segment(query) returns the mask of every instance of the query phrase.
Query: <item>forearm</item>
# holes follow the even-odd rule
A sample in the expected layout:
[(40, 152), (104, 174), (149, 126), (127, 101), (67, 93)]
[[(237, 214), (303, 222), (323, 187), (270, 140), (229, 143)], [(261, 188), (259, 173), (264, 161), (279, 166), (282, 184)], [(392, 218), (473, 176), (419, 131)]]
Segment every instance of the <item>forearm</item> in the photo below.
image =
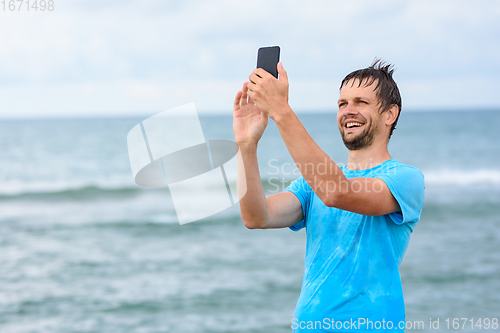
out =
[(317, 195), (326, 205), (330, 205), (337, 200), (342, 195), (346, 193), (348, 189), (348, 181), (344, 174), (337, 164), (321, 149), (307, 132), (305, 128), (291, 108), (289, 106), (282, 111), (279, 116), (274, 119), (286, 146), (294, 161), (306, 181)]
[(247, 228), (251, 229), (260, 228), (264, 228), (269, 220), (269, 216), (266, 199), (259, 172), (257, 156), (257, 144), (247, 144), (239, 146), (240, 152), (238, 159), (238, 176), (237, 181), (238, 191), (247, 191), (240, 201), (240, 209), (243, 222)]

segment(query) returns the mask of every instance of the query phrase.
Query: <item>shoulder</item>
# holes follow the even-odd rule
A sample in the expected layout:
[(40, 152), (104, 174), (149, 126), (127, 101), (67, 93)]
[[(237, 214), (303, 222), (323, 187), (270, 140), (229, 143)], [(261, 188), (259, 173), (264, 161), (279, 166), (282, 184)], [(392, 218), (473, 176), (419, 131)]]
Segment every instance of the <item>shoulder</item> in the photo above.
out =
[(392, 219), (397, 225), (406, 222), (415, 222), (419, 220), (424, 201), (425, 186), (423, 173), (416, 167), (404, 164), (396, 160), (391, 160), (386, 169), (380, 174), (376, 176), (385, 182), (391, 193), (398, 203), (402, 214), (402, 216), (395, 213), (389, 214)]
[(424, 175), (421, 170), (413, 166), (405, 164), (395, 159), (391, 159), (380, 169), (377, 176), (393, 176), (397, 178), (405, 178), (419, 180), (424, 181)]
[(410, 198), (415, 198), (419, 203), (424, 201), (423, 200), (425, 188), (424, 174), (416, 167), (404, 164), (396, 160), (390, 160), (380, 172), (374, 176), (384, 181), (392, 194), (401, 205), (400, 199), (401, 197)]
[(291, 182), (291, 183), (285, 190), (299, 191), (310, 192), (312, 191), (311, 187), (309, 185), (302, 175), (295, 180)]

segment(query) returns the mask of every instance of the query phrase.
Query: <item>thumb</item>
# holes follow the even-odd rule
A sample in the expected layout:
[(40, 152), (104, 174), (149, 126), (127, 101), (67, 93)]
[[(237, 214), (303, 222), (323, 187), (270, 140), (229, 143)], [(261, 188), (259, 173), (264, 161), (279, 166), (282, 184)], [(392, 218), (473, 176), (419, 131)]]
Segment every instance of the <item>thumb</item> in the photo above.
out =
[(282, 61), (278, 63), (278, 67), (279, 79), (280, 81), (284, 81), (288, 82), (288, 80), (287, 73), (283, 67)]

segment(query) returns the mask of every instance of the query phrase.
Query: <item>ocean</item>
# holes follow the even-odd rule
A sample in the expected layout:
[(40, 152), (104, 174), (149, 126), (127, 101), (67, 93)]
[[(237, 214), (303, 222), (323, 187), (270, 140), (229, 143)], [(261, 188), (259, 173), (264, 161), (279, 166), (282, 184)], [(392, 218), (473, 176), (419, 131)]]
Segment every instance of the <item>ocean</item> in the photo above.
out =
[[(197, 222), (179, 226), (168, 188), (143, 188), (134, 183), (128, 157), (126, 133), (145, 117), (131, 118), (4, 119), (0, 121), (0, 333), (89, 332), (103, 333), (114, 332), (172, 332), (181, 333), (198, 332), (290, 332), (294, 308), (300, 292), (305, 250), (305, 231), (275, 230), (248, 230), (242, 224), (237, 205)], [(500, 112), (475, 110), (465, 111), (407, 112), (403, 112), (389, 146), (392, 157), (422, 170), (426, 182), (425, 205), (400, 268), (406, 305), (407, 332), (452, 331), (466, 332), (499, 331), (500, 278)], [(258, 155), (262, 179), (268, 195), (280, 190), (297, 176), (290, 157), (274, 125), (271, 121), (259, 145)], [(307, 130), (324, 151), (338, 163), (347, 163), (347, 152), (340, 139), (334, 113), (299, 115)], [(233, 139), (231, 114), (200, 117), (203, 130), (207, 140)]]

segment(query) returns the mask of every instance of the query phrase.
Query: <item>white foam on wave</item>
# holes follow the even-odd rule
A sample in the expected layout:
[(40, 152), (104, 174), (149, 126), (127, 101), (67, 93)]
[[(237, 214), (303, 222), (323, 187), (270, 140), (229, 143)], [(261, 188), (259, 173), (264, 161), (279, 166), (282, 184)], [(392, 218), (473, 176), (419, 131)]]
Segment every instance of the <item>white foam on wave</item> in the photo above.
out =
[(497, 186), (500, 185), (500, 169), (486, 169), (466, 170), (446, 169), (441, 170), (429, 171), (423, 171), (426, 185), (436, 185), (440, 186), (444, 185), (451, 186), (460, 186), (483, 185)]
[[(132, 177), (118, 177), (113, 177), (94, 179), (85, 179), (66, 181), (62, 180), (54, 181), (27, 181), (13, 180), (0, 182), (0, 196), (12, 196), (24, 194), (31, 194), (54, 193), (71, 190), (76, 191), (91, 187), (106, 190), (137, 189), (141, 189), (147, 191), (149, 188), (139, 186), (133, 182)], [(500, 169), (479, 169), (467, 170), (453, 169), (427, 170), (423, 169), (426, 186), (472, 186), (477, 185), (496, 186), (500, 186)], [(220, 184), (216, 184), (209, 182), (200, 182), (198, 191), (208, 194), (216, 188), (220, 187)], [(236, 182), (236, 179), (229, 179), (229, 182)], [(273, 178), (273, 183), (278, 180)]]
[(45, 180), (33, 181), (29, 181), (13, 180), (0, 182), (0, 195), (12, 195), (50, 193), (54, 193), (66, 191), (78, 191), (89, 187), (93, 187), (108, 190), (113, 190), (133, 188), (139, 187), (132, 180), (126, 179), (113, 178), (103, 179), (102, 178), (93, 180), (85, 179), (63, 180), (49, 181)]

